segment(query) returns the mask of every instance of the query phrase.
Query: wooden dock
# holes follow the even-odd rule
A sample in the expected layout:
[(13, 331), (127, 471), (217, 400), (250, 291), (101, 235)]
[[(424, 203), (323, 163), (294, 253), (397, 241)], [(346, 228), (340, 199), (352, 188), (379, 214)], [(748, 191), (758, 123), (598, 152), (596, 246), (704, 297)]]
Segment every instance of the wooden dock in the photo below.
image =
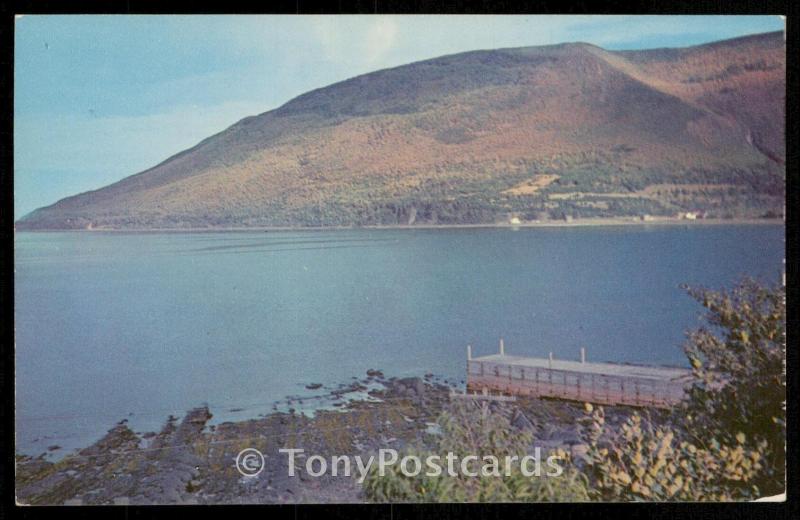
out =
[(686, 384), (691, 381), (691, 370), (685, 368), (606, 363), (590, 363), (585, 361), (585, 351), (581, 348), (581, 361), (558, 360), (551, 358), (537, 358), (506, 355), (501, 339), (499, 354), (473, 358), (469, 346), (467, 365), (467, 391), (481, 392), (485, 389), (511, 395), (554, 398), (610, 405), (624, 405), (669, 408), (680, 402), (684, 397)]

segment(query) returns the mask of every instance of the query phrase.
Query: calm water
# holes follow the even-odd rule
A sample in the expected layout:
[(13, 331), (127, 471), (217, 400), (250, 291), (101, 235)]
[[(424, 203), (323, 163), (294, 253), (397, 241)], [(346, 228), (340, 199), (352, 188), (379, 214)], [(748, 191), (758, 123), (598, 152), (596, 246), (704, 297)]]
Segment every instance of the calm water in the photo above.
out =
[(495, 352), (498, 338), (504, 337), (507, 353), (575, 359), (584, 345), (589, 359), (683, 365), (682, 343), (687, 329), (697, 326), (700, 307), (677, 286), (682, 283), (724, 287), (745, 274), (773, 283), (779, 279), (784, 251), (782, 226), (748, 226), (398, 230), (162, 234), (20, 233), (16, 235), (16, 361), (17, 451), (38, 454), (56, 443), (62, 452), (89, 444), (123, 417), (138, 431), (158, 430), (166, 416), (208, 402), (217, 421), (256, 416), (287, 395), (310, 395), (306, 383), (343, 383), (371, 368), (382, 368), (387, 375), (421, 375), (430, 371), (459, 381), (464, 378), (465, 346), (471, 342), (477, 356)]

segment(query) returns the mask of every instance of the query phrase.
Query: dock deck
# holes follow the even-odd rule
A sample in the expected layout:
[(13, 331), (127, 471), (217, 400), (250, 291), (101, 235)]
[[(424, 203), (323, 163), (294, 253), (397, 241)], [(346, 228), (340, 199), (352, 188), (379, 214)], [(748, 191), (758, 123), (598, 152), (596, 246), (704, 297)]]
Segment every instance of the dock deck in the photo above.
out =
[(629, 364), (598, 363), (505, 355), (501, 344), (501, 353), (473, 358), (468, 353), (467, 370), (467, 387), (469, 391), (493, 390), (512, 395), (555, 398), (611, 405), (625, 405), (667, 408), (672, 407), (683, 399), (686, 385), (691, 381), (691, 370), (677, 367), (646, 366)]

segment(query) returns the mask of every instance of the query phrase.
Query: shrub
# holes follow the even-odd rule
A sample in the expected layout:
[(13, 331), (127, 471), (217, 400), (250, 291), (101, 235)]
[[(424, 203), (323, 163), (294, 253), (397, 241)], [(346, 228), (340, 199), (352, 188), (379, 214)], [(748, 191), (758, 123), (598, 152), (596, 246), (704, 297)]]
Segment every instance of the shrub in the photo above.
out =
[(759, 489), (752, 483), (763, 467), (765, 443), (761, 442), (755, 448), (746, 448), (746, 436), (738, 432), (734, 446), (724, 445), (712, 437), (705, 446), (698, 446), (682, 438), (681, 432), (664, 425), (657, 426), (635, 413), (615, 432), (606, 432), (603, 407), (594, 409), (587, 403), (586, 436), (589, 447), (585, 471), (590, 483), (592, 498), (609, 501), (619, 500), (624, 501), (725, 501), (749, 499), (759, 496)]
[(384, 476), (380, 476), (377, 466), (373, 466), (365, 479), (363, 488), (366, 496), (370, 501), (385, 502), (503, 502), (532, 501), (584, 501), (589, 499), (584, 476), (567, 460), (566, 454), (560, 453), (564, 466), (563, 472), (559, 477), (546, 476), (544, 469), (539, 477), (524, 476), (517, 463), (506, 466), (505, 456), (521, 457), (527, 454), (533, 441), (531, 433), (515, 429), (501, 410), (492, 410), (485, 406), (481, 410), (470, 403), (455, 403), (439, 417), (438, 423), (442, 431), (433, 452), (413, 447), (400, 456), (415, 455), (424, 461), (429, 455), (438, 455), (443, 461), (448, 453), (453, 453), (459, 460), (468, 455), (477, 455), (479, 459), (492, 454), (499, 460), (498, 473), (469, 477), (458, 472), (457, 476), (448, 475), (446, 469), (440, 476), (429, 476), (423, 471), (417, 476), (410, 477), (403, 474), (398, 464), (388, 467)]
[(608, 500), (688, 500), (697, 501), (744, 500), (785, 491), (785, 291), (782, 287), (766, 288), (751, 280), (745, 280), (729, 291), (714, 292), (707, 289), (687, 289), (707, 309), (706, 320), (709, 325), (691, 333), (684, 349), (693, 368), (693, 381), (685, 401), (665, 424), (657, 425), (636, 413), (617, 431), (609, 431), (605, 426), (603, 409), (587, 406), (588, 416), (584, 421), (584, 436), (588, 445), (586, 473), (593, 498)]
[(695, 381), (683, 408), (679, 412), (690, 438), (700, 441), (711, 432), (721, 442), (734, 446), (740, 433), (745, 435), (748, 445), (754, 446), (766, 443), (767, 460), (758, 484), (766, 494), (782, 493), (785, 486), (786, 398), (785, 288), (781, 287), (763, 287), (753, 280), (745, 279), (730, 290), (717, 292), (706, 289), (688, 289), (689, 293), (708, 310), (706, 320), (708, 325), (690, 334), (685, 350), (693, 369)]

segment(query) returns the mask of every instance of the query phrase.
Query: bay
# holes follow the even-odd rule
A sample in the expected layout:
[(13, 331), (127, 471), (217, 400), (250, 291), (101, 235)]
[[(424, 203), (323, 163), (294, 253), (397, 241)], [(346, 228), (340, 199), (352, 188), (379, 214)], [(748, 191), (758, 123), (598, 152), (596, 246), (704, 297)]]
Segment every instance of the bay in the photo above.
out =
[(16, 417), (17, 452), (38, 455), (54, 444), (62, 447), (55, 456), (90, 444), (122, 418), (137, 431), (156, 431), (170, 413), (179, 415), (195, 405), (208, 404), (217, 421), (241, 419), (267, 413), (287, 396), (315, 394), (304, 387), (310, 383), (337, 385), (376, 367), (389, 376), (420, 376), (430, 372), (460, 383), (464, 378), (467, 343), (476, 355), (494, 353), (502, 336), (508, 354), (577, 359), (585, 346), (588, 360), (677, 365), (687, 364), (681, 348), (687, 330), (700, 326), (701, 308), (679, 286), (684, 283), (720, 289), (747, 275), (771, 284), (779, 281), (784, 255), (784, 228), (778, 225), (698, 225), (660, 226), (411, 229), (162, 233), (114, 233), (110, 232), (16, 233), (15, 240)]

